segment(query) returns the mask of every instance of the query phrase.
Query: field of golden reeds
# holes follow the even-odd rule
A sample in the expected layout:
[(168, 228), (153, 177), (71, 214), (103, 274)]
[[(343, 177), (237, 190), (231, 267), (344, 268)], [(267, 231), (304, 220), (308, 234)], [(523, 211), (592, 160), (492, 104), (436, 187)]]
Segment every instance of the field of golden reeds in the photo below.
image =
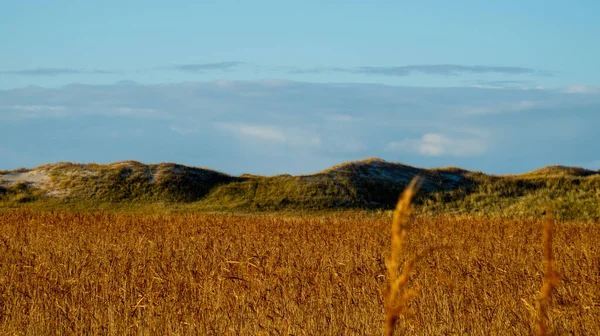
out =
[[(0, 335), (88, 334), (229, 335), (381, 335), (386, 317), (383, 293), (389, 280), (385, 262), (390, 258), (390, 216), (370, 214), (340, 214), (303, 216), (182, 214), (178, 215), (136, 215), (101, 213), (38, 212), (15, 210), (0, 213)], [(402, 265), (407, 258), (432, 248), (416, 261), (404, 290), (417, 296), (407, 301), (408, 315), (402, 315), (395, 325), (397, 334), (426, 335), (470, 334), (475, 335), (512, 335), (535, 334), (539, 298), (544, 276), (541, 220), (516, 220), (423, 216), (407, 221), (409, 228), (397, 265)], [(547, 327), (556, 334), (600, 335), (600, 227), (598, 223), (556, 222), (553, 240), (554, 266), (559, 275), (559, 282), (547, 306)]]

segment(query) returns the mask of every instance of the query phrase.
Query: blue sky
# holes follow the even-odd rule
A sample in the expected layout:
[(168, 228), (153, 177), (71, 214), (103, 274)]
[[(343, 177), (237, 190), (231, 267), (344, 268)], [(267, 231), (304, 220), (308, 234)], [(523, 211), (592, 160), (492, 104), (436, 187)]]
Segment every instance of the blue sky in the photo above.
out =
[(595, 1), (455, 1), (400, 2), (396, 1), (180, 1), (175, 4), (159, 1), (16, 2), (0, 0), (0, 44), (4, 46), (0, 58), (0, 170), (60, 161), (99, 162), (133, 159), (148, 162), (172, 161), (192, 165), (205, 166), (231, 173), (311, 173), (343, 161), (376, 156), (423, 167), (455, 165), (498, 174), (521, 172), (552, 164), (576, 165), (600, 169), (600, 137), (594, 129), (600, 122), (600, 44), (599, 3)]

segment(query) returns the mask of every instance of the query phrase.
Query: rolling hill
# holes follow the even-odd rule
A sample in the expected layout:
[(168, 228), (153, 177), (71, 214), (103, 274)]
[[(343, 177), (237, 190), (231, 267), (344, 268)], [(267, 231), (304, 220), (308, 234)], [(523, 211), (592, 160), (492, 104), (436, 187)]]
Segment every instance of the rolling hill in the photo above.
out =
[(424, 178), (420, 194), (416, 201), (417, 211), (436, 213), (443, 212), (505, 216), (539, 216), (549, 207), (556, 210), (558, 217), (600, 219), (600, 176), (598, 172), (575, 167), (552, 166), (520, 175), (494, 176), (453, 167), (432, 169), (424, 169), (374, 158), (344, 163), (314, 174), (297, 176), (287, 175), (265, 176), (250, 175), (232, 176), (212, 170), (168, 163), (146, 165), (135, 161), (124, 161), (105, 165), (65, 163), (49, 164), (35, 168), (0, 172), (0, 207), (78, 207), (87, 208), (100, 207), (109, 208), (159, 204), (163, 207), (207, 211), (261, 211), (286, 210), (391, 209), (400, 193), (416, 174)]

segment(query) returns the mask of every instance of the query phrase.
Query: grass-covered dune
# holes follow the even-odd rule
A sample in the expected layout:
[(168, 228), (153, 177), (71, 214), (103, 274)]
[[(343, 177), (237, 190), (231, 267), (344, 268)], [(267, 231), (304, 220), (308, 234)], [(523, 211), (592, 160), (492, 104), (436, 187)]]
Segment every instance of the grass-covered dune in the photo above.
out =
[(182, 210), (237, 211), (372, 209), (388, 210), (392, 208), (400, 193), (415, 175), (423, 176), (424, 184), (415, 202), (418, 212), (473, 214), (514, 217), (539, 217), (550, 207), (558, 218), (600, 219), (600, 176), (599, 172), (573, 167), (553, 166), (520, 175), (496, 176), (455, 168), (423, 169), (377, 159), (344, 163), (311, 175), (293, 176), (289, 175), (263, 176), (250, 175), (232, 176), (208, 169), (165, 163), (148, 165), (133, 161), (125, 161), (106, 165), (62, 163), (45, 165), (32, 169), (21, 169), (14, 171), (0, 171), (0, 207), (67, 207), (134, 208), (153, 209), (158, 206)]

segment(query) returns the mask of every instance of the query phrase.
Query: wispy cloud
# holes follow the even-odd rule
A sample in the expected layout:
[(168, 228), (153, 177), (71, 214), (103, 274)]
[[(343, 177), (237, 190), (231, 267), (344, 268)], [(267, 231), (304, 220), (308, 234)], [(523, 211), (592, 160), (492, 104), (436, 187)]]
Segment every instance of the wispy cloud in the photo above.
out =
[(347, 123), (361, 120), (361, 118), (354, 116), (347, 115), (343, 114), (331, 114), (333, 115), (328, 115), (324, 116), (324, 119), (331, 121), (338, 122), (343, 122)]
[(284, 127), (262, 124), (227, 123), (226, 123), (219, 122), (214, 124), (217, 128), (225, 130), (246, 140), (257, 140), (264, 144), (268, 143), (296, 147), (321, 147), (323, 139), (318, 134), (295, 127), (288, 126)]
[(167, 113), (163, 113), (155, 109), (148, 108), (126, 107), (120, 107), (115, 109), (118, 115), (125, 117), (151, 118), (156, 119), (168, 119), (171, 117)]
[(600, 94), (600, 87), (591, 86), (583, 85), (576, 85), (578, 86), (573, 86), (567, 87), (564, 91), (565, 93), (574, 94)]
[(361, 74), (389, 76), (403, 77), (415, 74), (440, 75), (443, 76), (457, 76), (465, 74), (483, 74), (492, 73), (510, 75), (524, 75), (547, 76), (554, 76), (553, 72), (549, 71), (517, 66), (480, 66), (449, 64), (436, 64), (432, 65), (417, 65), (395, 66), (373, 66), (351, 67), (346, 68), (338, 67), (302, 68), (294, 69), (289, 72), (298, 74), (313, 73), (322, 73), (337, 72)]
[(34, 69), (13, 70), (5, 71), (0, 71), (0, 75), (10, 75), (33, 76), (56, 76), (67, 75), (90, 74), (98, 74), (102, 75), (113, 74), (117, 74), (122, 73), (117, 71), (101, 70), (86, 70), (70, 68), (36, 68)]
[[(298, 67), (290, 67), (286, 68), (260, 65), (238, 61), (223, 61), (219, 62), (178, 64), (170, 66), (160, 66), (148, 69), (140, 69), (136, 71), (145, 72), (159, 70), (171, 70), (193, 74), (198, 73), (233, 71), (242, 68), (250, 68), (259, 73), (316, 74), (333, 73), (341, 73), (361, 75), (369, 75), (396, 77), (405, 77), (417, 74), (440, 76), (455, 76), (480, 74), (522, 75), (550, 77), (554, 75), (554, 71), (542, 70), (533, 68), (516, 66), (440, 64), (391, 66), (371, 66), (337, 67), (328, 66), (308, 68)], [(125, 73), (128, 71), (114, 71), (102, 69), (91, 69), (39, 67), (39, 68), (0, 71), (0, 75), (41, 76), (56, 76), (90, 74), (104, 75)], [(525, 81), (516, 81), (501, 80), (497, 81), (479, 81), (476, 85), (501, 88), (511, 88), (528, 85)], [(272, 82), (279, 86), (282, 82)]]
[(540, 89), (542, 88), (536, 85), (535, 86), (535, 82), (527, 80), (469, 80), (462, 82), (478, 88), (485, 88), (508, 89)]
[(488, 115), (504, 113), (513, 112), (517, 112), (530, 110), (541, 107), (545, 105), (549, 105), (551, 103), (545, 103), (541, 101), (530, 101), (526, 100), (524, 101), (510, 102), (497, 104), (478, 106), (468, 107), (464, 108), (463, 112), (465, 115), (469, 115), (473, 116), (478, 115)]
[(82, 71), (82, 73), (91, 74), (109, 75), (110, 74), (120, 74), (124, 73), (122, 71), (104, 70), (85, 70), (87, 71)]
[(65, 106), (49, 105), (26, 105), (16, 104), (18, 105), (0, 106), (0, 120), (27, 120), (47, 118), (63, 118), (69, 115), (69, 108)]
[(199, 133), (199, 129), (195, 127), (183, 127), (171, 125), (169, 128), (172, 131), (183, 135), (187, 135)]
[(359, 67), (354, 71), (361, 73), (394, 76), (407, 76), (415, 73), (419, 73), (432, 75), (455, 76), (468, 73), (475, 74), (493, 73), (517, 75), (520, 74), (547, 75), (551, 75), (551, 73), (530, 68), (507, 66), (474, 66), (450, 64), (444, 64), (440, 65), (415, 65), (392, 67)]
[(211, 71), (224, 71), (231, 70), (246, 63), (242, 62), (217, 62), (215, 63), (208, 63), (188, 64), (184, 64), (178, 65), (171, 67), (171, 69), (185, 72), (196, 73)]
[(0, 71), (0, 75), (11, 75), (34, 76), (55, 76), (66, 75), (89, 74), (115, 74), (120, 72), (105, 70), (85, 70), (70, 68), (36, 68), (34, 69), (11, 70), (5, 71)]
[(28, 111), (29, 112), (50, 111), (65, 111), (67, 108), (64, 106), (59, 106), (39, 105), (15, 105), (11, 107), (16, 110)]
[[(150, 85), (71, 85), (50, 89), (30, 87), (0, 91), (0, 143), (10, 144), (10, 150), (30, 153), (38, 164), (55, 160), (90, 161), (132, 159), (151, 162), (170, 161), (206, 166), (235, 173), (242, 169), (262, 173), (303, 173), (322, 170), (326, 164), (374, 156), (418, 166), (435, 166), (451, 164), (496, 173), (521, 171), (559, 162), (588, 162), (596, 160), (586, 148), (600, 140), (596, 125), (600, 124), (600, 94), (571, 94), (561, 90), (492, 89), (467, 87), (446, 88), (407, 87), (365, 84), (333, 84), (298, 82), (228, 81), (208, 81)], [(86, 144), (85, 150), (73, 145), (73, 139)], [(144, 130), (138, 137), (131, 134), (134, 129)], [(23, 165), (15, 158), (14, 165)]]
[(38, 68), (34, 69), (17, 70), (9, 71), (0, 71), (0, 74), (5, 75), (15, 75), (36, 76), (52, 76), (63, 75), (80, 74), (81, 72), (80, 70), (69, 68)]
[(237, 135), (266, 141), (270, 141), (278, 143), (285, 143), (286, 139), (285, 133), (280, 128), (266, 125), (239, 124), (223, 123), (216, 123), (215, 125), (220, 128), (225, 129)]
[(421, 138), (411, 139), (405, 139), (400, 141), (388, 143), (385, 150), (395, 152), (415, 152), (421, 155), (428, 156), (453, 156), (458, 157), (475, 156), (483, 154), (487, 148), (483, 138), (451, 138), (443, 134), (437, 133), (426, 133)]

